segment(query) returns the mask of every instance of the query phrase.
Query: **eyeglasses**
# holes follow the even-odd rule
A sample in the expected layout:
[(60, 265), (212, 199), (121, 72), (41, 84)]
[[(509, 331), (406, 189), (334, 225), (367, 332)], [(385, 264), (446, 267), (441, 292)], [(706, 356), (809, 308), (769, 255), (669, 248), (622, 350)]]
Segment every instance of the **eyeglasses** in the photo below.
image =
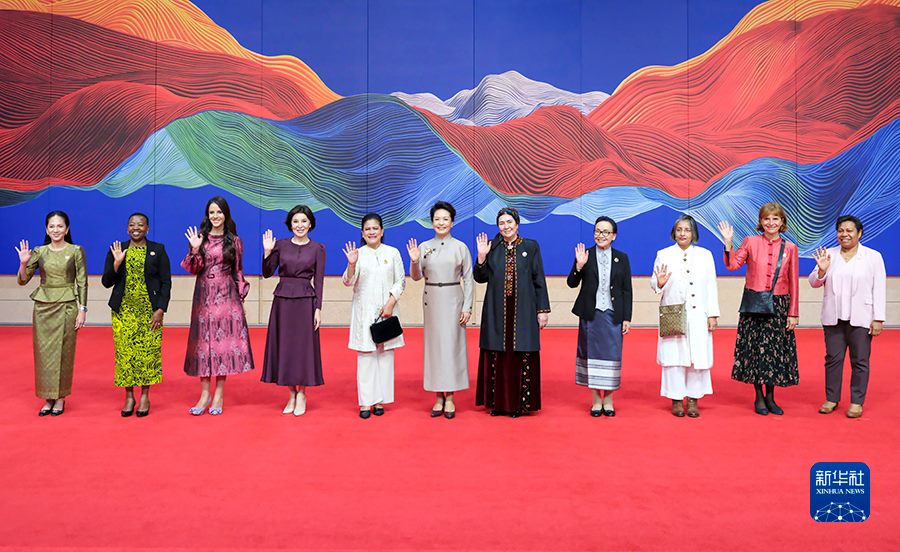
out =
[(600, 231), (595, 231), (593, 235), (598, 236), (606, 237), (611, 235), (615, 232), (613, 232), (609, 230), (598, 230)]

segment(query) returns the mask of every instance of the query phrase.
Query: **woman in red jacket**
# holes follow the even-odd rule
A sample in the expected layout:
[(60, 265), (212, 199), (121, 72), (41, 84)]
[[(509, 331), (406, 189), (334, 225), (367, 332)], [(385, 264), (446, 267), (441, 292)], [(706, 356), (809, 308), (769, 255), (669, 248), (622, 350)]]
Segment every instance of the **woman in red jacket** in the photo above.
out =
[[(756, 394), (754, 406), (757, 414), (783, 414), (783, 410), (775, 403), (774, 390), (776, 386), (784, 387), (798, 384), (799, 380), (796, 344), (794, 330), (798, 321), (798, 292), (799, 284), (798, 249), (795, 244), (787, 242), (782, 235), (788, 228), (787, 216), (781, 204), (770, 202), (760, 207), (757, 228), (762, 234), (745, 238), (739, 248), (733, 250), (734, 229), (725, 221), (720, 222), (719, 227), (724, 243), (724, 258), (726, 267), (733, 271), (747, 264), (744, 297), (742, 301), (734, 356), (733, 379), (754, 385)], [(771, 292), (772, 313), (761, 312), (759, 292)]]

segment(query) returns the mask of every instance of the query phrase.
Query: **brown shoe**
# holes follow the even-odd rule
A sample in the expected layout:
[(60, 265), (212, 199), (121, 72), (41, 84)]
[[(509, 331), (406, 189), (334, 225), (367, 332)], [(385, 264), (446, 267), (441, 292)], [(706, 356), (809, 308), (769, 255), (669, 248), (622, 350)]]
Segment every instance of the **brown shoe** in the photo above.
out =
[(698, 407), (698, 399), (688, 398), (688, 406), (687, 413), (688, 417), (695, 418), (699, 417), (700, 415)]
[(847, 418), (858, 418), (862, 417), (863, 409), (862, 405), (852, 403), (846, 413)]
[(821, 405), (818, 411), (821, 414), (829, 414), (833, 412), (838, 406), (837, 402), (827, 401)]
[(683, 400), (676, 400), (672, 399), (672, 414), (677, 417), (684, 417), (685, 415)]

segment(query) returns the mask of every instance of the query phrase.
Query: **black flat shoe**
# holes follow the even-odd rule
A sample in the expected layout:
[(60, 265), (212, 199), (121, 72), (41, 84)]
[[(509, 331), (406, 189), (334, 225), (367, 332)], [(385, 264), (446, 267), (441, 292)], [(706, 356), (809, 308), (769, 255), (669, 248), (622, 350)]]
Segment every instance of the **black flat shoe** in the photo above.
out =
[(50, 411), (50, 415), (55, 417), (58, 416), (62, 415), (64, 412), (64, 405), (63, 408), (58, 410), (53, 409), (53, 410)]
[(373, 410), (373, 414), (376, 416), (382, 416), (385, 412), (384, 408), (379, 406), (376, 406)]
[(493, 410), (489, 413), (492, 417), (501, 416), (505, 415), (505, 413), (501, 411), (497, 410)]
[(603, 408), (602, 412), (604, 413), (602, 414), (608, 417), (615, 417), (616, 413), (615, 410), (611, 409)]
[(604, 414), (603, 413), (602, 409), (591, 409), (589, 414), (593, 417), (600, 417)]
[(41, 409), (40, 411), (39, 409), (38, 416), (40, 417), (44, 417), (51, 414), (51, 409)]
[(431, 412), (430, 416), (433, 418), (440, 417), (443, 412), (442, 410), (431, 410)]
[(371, 415), (371, 411), (369, 410), (360, 410), (359, 413), (359, 417), (363, 419), (368, 419)]
[(446, 419), (451, 419), (455, 418), (456, 412), (454, 411), (445, 411), (443, 414)]
[(149, 409), (143, 411), (139, 410), (138, 409), (135, 413), (136, 417), (145, 417), (149, 415), (150, 409), (148, 408)]
[(781, 408), (773, 401), (766, 400), (765, 402), (767, 410), (772, 414), (777, 415), (783, 415), (784, 413), (783, 409)]
[(509, 414), (510, 417), (513, 418), (517, 418), (521, 416), (522, 416), (522, 412), (517, 410)]

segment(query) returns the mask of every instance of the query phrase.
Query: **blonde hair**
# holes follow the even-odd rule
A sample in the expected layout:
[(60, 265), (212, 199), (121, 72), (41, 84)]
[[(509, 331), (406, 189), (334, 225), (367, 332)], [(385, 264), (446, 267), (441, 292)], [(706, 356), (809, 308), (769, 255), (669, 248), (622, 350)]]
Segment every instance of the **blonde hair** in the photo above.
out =
[(764, 231), (762, 224), (763, 219), (768, 216), (773, 215), (780, 217), (782, 219), (782, 223), (779, 232), (783, 233), (788, 230), (788, 217), (782, 205), (776, 202), (769, 202), (760, 207), (758, 219), (757, 231), (762, 232)]

